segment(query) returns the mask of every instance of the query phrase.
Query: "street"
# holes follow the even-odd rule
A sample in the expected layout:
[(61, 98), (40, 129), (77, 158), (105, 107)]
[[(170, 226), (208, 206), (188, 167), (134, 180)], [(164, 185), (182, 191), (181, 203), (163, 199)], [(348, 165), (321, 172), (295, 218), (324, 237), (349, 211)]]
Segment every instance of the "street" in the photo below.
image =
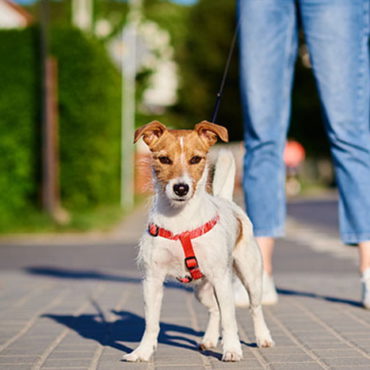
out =
[(136, 347), (144, 330), (143, 305), (140, 273), (135, 264), (137, 238), (145, 227), (146, 207), (141, 207), (121, 225), (121, 231), (112, 237), (81, 238), (63, 243), (63, 238), (33, 240), (1, 240), (0, 248), (0, 369), (168, 369), (208, 369), (212, 368), (275, 369), (370, 369), (370, 313), (359, 306), (360, 287), (357, 269), (357, 251), (355, 247), (343, 246), (337, 237), (336, 212), (336, 201), (334, 197), (319, 199), (302, 199), (291, 201), (288, 207), (287, 237), (278, 242), (275, 257), (275, 279), (280, 295), (279, 305), (263, 309), (276, 346), (271, 349), (256, 349), (249, 310), (237, 309), (240, 338), (243, 344), (244, 359), (241, 363), (221, 363), (221, 347), (204, 353), (198, 352), (197, 345), (206, 326), (207, 311), (193, 297), (190, 287), (171, 281), (166, 284), (161, 320), (161, 330), (157, 352), (150, 363), (129, 364), (120, 360), (122, 355)]

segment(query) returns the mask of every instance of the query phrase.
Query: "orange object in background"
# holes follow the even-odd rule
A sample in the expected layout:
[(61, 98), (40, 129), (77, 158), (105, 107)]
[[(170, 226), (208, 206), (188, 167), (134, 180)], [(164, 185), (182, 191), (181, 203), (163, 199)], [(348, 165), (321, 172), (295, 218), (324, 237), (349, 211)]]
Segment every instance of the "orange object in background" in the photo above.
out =
[(135, 194), (149, 194), (153, 192), (152, 185), (152, 170), (150, 165), (151, 161), (151, 154), (148, 148), (144, 142), (141, 140), (136, 144), (135, 161)]
[(284, 161), (287, 167), (290, 168), (295, 168), (297, 167), (304, 161), (305, 157), (305, 150), (303, 146), (298, 142), (294, 140), (289, 140), (286, 144), (284, 152)]

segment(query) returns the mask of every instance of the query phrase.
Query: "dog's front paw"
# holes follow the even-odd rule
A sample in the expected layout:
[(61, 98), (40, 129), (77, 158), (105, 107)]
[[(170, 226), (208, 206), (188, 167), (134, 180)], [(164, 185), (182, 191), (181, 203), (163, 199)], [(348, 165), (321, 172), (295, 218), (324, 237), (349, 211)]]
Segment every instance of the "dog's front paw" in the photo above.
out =
[(199, 349), (202, 351), (204, 351), (212, 349), (217, 347), (217, 344), (218, 340), (213, 340), (203, 339), (199, 344)]
[(153, 352), (153, 351), (144, 350), (139, 348), (128, 354), (123, 355), (122, 360), (129, 362), (148, 362)]
[(259, 337), (256, 338), (257, 346), (260, 348), (264, 348), (273, 347), (275, 344), (269, 333), (263, 336)]
[(241, 350), (228, 350), (223, 352), (222, 361), (229, 362), (236, 362), (240, 361), (243, 357), (242, 352)]

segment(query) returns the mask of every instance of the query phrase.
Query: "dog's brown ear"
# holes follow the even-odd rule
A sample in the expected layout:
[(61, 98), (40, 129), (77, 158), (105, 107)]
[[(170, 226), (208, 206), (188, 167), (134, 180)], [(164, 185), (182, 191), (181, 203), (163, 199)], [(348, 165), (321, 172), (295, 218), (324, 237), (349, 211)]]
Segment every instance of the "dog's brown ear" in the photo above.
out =
[(139, 137), (143, 137), (144, 142), (150, 147), (167, 131), (167, 128), (161, 122), (157, 121), (153, 121), (139, 128), (135, 131), (134, 139), (134, 143), (135, 143), (141, 138)]
[(220, 139), (225, 142), (228, 142), (228, 132), (226, 128), (222, 126), (221, 126), (207, 121), (203, 121), (195, 125), (195, 130), (198, 134), (202, 140), (204, 140), (208, 146), (212, 146), (213, 145), (217, 142), (217, 138), (221, 138)]

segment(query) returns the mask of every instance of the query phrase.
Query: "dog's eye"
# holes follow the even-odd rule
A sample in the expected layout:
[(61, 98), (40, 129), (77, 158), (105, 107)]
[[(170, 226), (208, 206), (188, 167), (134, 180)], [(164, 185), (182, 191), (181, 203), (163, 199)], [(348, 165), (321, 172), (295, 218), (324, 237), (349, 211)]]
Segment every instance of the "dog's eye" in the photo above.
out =
[(164, 164), (172, 164), (172, 162), (169, 157), (163, 156), (162, 156), (158, 158), (161, 163)]
[(196, 164), (200, 163), (200, 162), (202, 159), (202, 157), (198, 156), (194, 156), (190, 159), (189, 163), (192, 164)]

